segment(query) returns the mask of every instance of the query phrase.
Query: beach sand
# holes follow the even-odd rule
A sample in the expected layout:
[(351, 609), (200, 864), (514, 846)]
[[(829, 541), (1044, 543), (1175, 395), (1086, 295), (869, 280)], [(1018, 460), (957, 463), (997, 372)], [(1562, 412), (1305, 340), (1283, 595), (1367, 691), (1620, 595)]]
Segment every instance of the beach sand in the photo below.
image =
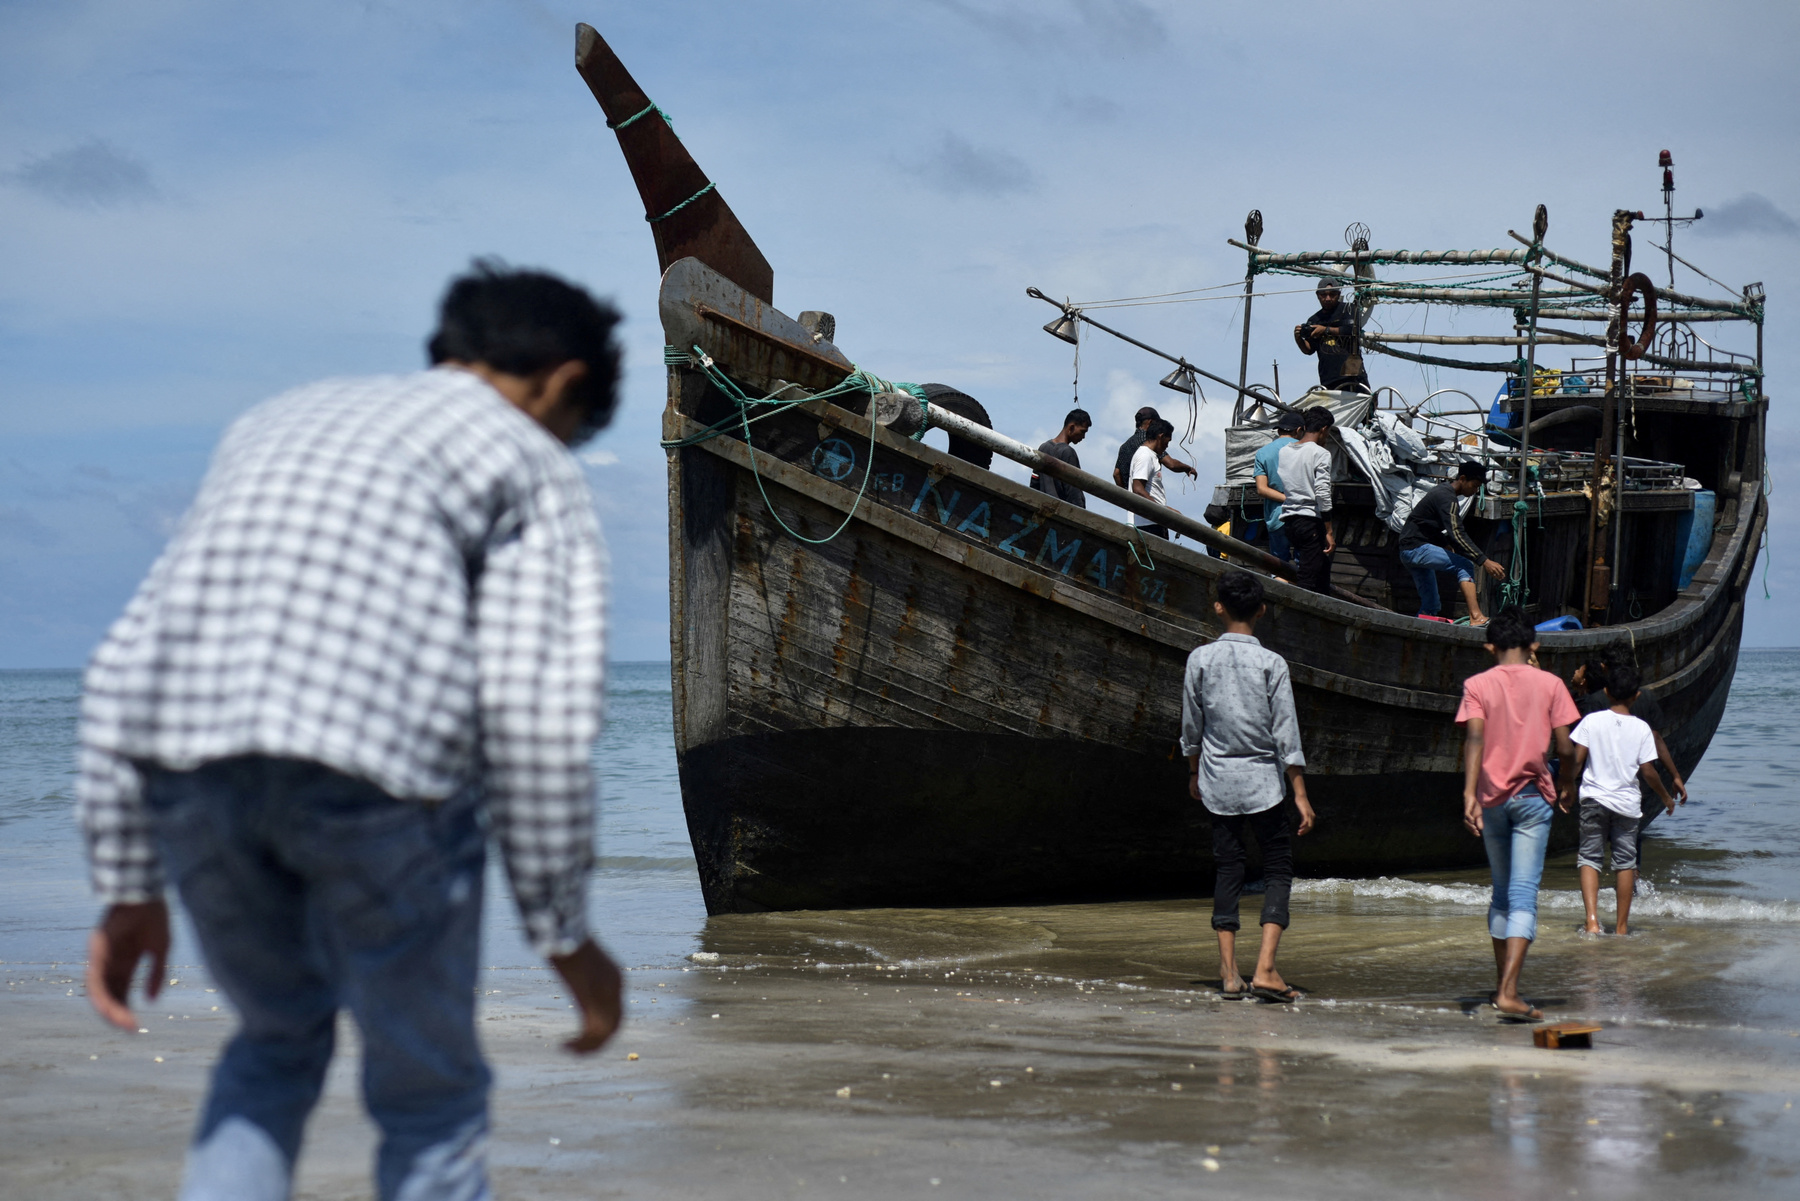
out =
[[(497, 1196), (521, 1198), (858, 1196), (1653, 1197), (1800, 1196), (1800, 1039), (1780, 999), (1726, 979), (1745, 960), (1787, 961), (1790, 932), (1766, 921), (1727, 927), (1646, 912), (1633, 939), (1583, 939), (1567, 914), (1546, 923), (1524, 989), (1558, 1018), (1595, 1017), (1606, 1027), (1590, 1051), (1546, 1051), (1483, 1007), (1485, 934), (1476, 912), (1423, 913), (1404, 896), (1356, 896), (1348, 885), (1300, 893), (1283, 969), (1315, 993), (1294, 1007), (1216, 999), (1205, 901), (991, 910), (763, 914), (710, 920), (699, 964), (630, 971), (627, 1027), (597, 1058), (574, 1059), (556, 1046), (573, 1024), (548, 972), (523, 968), (484, 972), (482, 1033), (497, 1072), (492, 1160)], [(77, 971), (6, 964), (0, 1088), (0, 1193), (28, 1198), (171, 1198), (210, 1064), (233, 1019), (200, 970), (180, 969), (135, 1036), (103, 1027), (88, 1009)], [(354, 1030), (348, 1029), (300, 1164), (297, 1197), (366, 1198), (374, 1136), (357, 1102)]]

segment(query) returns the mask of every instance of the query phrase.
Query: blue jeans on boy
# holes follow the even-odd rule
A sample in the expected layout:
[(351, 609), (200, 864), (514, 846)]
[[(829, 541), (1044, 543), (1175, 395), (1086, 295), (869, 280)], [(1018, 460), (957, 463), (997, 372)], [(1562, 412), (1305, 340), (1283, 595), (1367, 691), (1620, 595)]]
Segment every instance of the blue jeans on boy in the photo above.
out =
[(1290, 543), (1284, 529), (1273, 526), (1268, 526), (1269, 553), (1279, 560), (1287, 562), (1292, 560), (1292, 552)]
[(382, 1201), (486, 1201), (487, 1070), (473, 1029), (485, 852), (485, 812), (474, 789), (434, 805), (399, 800), (371, 785), (310, 762), (247, 756), (209, 763), (193, 771), (147, 770), (145, 796), (159, 855), (198, 934), (209, 970), (240, 1014), (241, 1026), (221, 1056), (187, 1162), (181, 1201), (286, 1201), (306, 1120), (319, 1095), (332, 1054), (338, 1009), (348, 1008), (362, 1032), (364, 1103), (383, 1134), (376, 1165), (376, 1187)]
[(1473, 581), (1474, 564), (1467, 558), (1431, 543), (1414, 548), (1401, 550), (1400, 557), (1411, 573), (1420, 601), (1418, 612), (1422, 615), (1438, 615), (1440, 608), (1440, 593), (1437, 578), (1437, 571), (1454, 570), (1460, 583)]
[(1482, 809), (1483, 839), (1492, 874), (1493, 890), (1489, 913), (1490, 937), (1497, 939), (1520, 937), (1535, 940), (1538, 892), (1550, 834), (1553, 809), (1534, 785), (1528, 787), (1498, 806)]

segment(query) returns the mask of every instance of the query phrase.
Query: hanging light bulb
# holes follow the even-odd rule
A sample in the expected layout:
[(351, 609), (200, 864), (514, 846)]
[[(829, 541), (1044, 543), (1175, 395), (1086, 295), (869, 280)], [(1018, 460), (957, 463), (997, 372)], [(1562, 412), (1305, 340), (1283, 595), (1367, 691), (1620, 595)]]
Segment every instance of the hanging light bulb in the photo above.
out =
[(1044, 331), (1066, 342), (1073, 344), (1078, 344), (1078, 322), (1071, 312), (1066, 312), (1043, 327)]
[(1191, 395), (1195, 385), (1195, 377), (1190, 367), (1183, 362), (1160, 381), (1161, 386), (1180, 392)]

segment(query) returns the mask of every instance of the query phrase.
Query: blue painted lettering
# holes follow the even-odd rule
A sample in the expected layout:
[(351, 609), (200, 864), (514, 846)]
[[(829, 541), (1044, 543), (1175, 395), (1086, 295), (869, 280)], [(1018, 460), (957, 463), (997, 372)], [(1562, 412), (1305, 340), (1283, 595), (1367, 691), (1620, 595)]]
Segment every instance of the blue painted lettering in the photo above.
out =
[(1041, 566), (1047, 563), (1054, 568), (1060, 562), (1061, 574), (1068, 575), (1074, 566), (1075, 556), (1081, 546), (1081, 539), (1076, 539), (1065, 546), (1060, 545), (1055, 527), (1049, 527), (1045, 539), (1036, 558), (1036, 562)]
[(1011, 554), (1022, 559), (1027, 558), (1026, 552), (1013, 545), (1020, 539), (1039, 528), (1040, 523), (1036, 521), (1027, 522), (1020, 514), (1012, 514), (1009, 519), (1016, 524), (1020, 524), (1023, 528), (1001, 541), (998, 548), (1003, 552)]
[(927, 496), (931, 496), (938, 513), (938, 518), (941, 523), (947, 524), (960, 498), (960, 491), (952, 491), (947, 504), (938, 490), (937, 485), (943, 477), (929, 477), (924, 487), (916, 498), (910, 510), (913, 514), (918, 514)]
[(1099, 586), (1104, 588), (1108, 586), (1108, 554), (1104, 548), (1096, 551), (1087, 568), (1083, 574)]
[(957, 526), (955, 532), (960, 533), (974, 533), (985, 539), (991, 537), (988, 525), (990, 517), (990, 504), (984, 500)]

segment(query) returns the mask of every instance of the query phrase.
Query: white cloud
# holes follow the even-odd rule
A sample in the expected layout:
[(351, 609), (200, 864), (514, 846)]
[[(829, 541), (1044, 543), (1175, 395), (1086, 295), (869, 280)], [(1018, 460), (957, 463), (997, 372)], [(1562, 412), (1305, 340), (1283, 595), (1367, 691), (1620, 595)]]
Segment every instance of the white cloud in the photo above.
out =
[(608, 467), (620, 463), (620, 456), (612, 450), (604, 449), (595, 449), (580, 454), (581, 461), (595, 467)]

